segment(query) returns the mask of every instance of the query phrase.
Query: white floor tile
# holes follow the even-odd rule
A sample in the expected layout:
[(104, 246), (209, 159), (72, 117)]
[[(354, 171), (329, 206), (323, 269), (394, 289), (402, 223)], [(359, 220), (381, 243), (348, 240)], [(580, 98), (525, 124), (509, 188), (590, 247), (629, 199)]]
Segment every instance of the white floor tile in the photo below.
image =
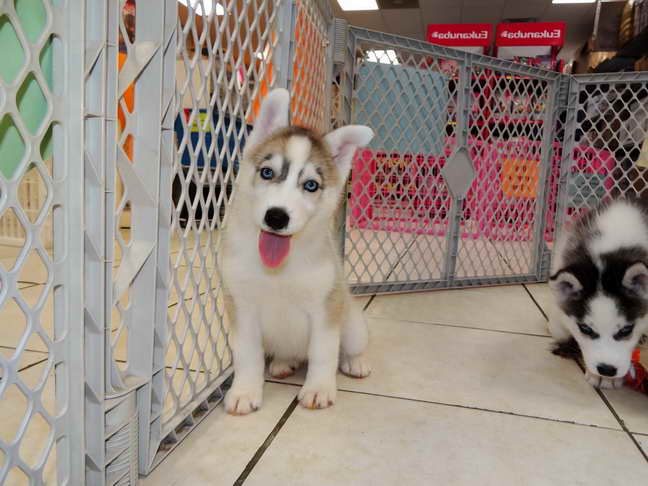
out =
[(440, 279), (444, 270), (445, 258), (447, 254), (447, 241), (445, 236), (419, 235), (415, 235), (408, 245), (407, 250), (402, 252), (400, 260), (394, 268), (389, 278), (389, 281), (410, 281)]
[(648, 434), (648, 396), (647, 396), (627, 387), (616, 390), (605, 390), (605, 394), (612, 406), (619, 416), (625, 423), (628, 429), (633, 432)]
[(635, 439), (636, 439), (642, 448), (644, 452), (648, 455), (648, 435), (640, 435), (634, 434)]
[(549, 310), (554, 304), (554, 297), (550, 288), (548, 284), (544, 283), (539, 284), (526, 284), (527, 288), (531, 293), (536, 301), (547, 314)]
[[(369, 354), (373, 368), (372, 376), (361, 380), (348, 378), (338, 374), (338, 389), (475, 407), (591, 425), (619, 428), (618, 423), (591, 386), (586, 383), (579, 368), (573, 362), (551, 355), (548, 338), (433, 325), (375, 318), (369, 320), (372, 337)], [(287, 380), (293, 383), (303, 383), (304, 369)]]
[(372, 296), (367, 295), (365, 296), (352, 296), (357, 306), (359, 306), (362, 310), (370, 300)]
[[(0, 404), (0, 439), (8, 443), (14, 440), (20, 430), (22, 421), (30, 405), (23, 393), (19, 391), (16, 385), (11, 385), (4, 390)], [(21, 458), (30, 466), (36, 466), (45, 453), (48, 437), (52, 430), (41, 414), (34, 414), (30, 419), (27, 425), (18, 450)], [(33, 390), (40, 389), (40, 399), (44, 407), (52, 414), (56, 414), (56, 406), (53, 371), (46, 375), (47, 367), (44, 362), (20, 372), (17, 377), (29, 388)], [(50, 481), (54, 480), (56, 472), (56, 452), (49, 454), (43, 474), (46, 480)], [(25, 476), (17, 472), (11, 474), (10, 478), (3, 484), (6, 486), (25, 486)]]
[(367, 310), (368, 315), (372, 316), (469, 327), (543, 335), (548, 335), (546, 320), (521, 285), (516, 286), (444, 290), (409, 294), (376, 296)]
[[(624, 387), (617, 390), (605, 390), (604, 393), (617, 413), (624, 422), (627, 428), (632, 432), (648, 434), (648, 396), (638, 392), (628, 387)], [(648, 353), (643, 352), (641, 361), (644, 367), (648, 367)]]
[[(0, 346), (13, 348), (17, 347), (21, 339), (24, 335), (27, 329), (27, 318), (16, 301), (12, 299), (6, 299), (0, 313)], [(52, 337), (53, 322), (52, 319), (52, 298), (50, 296), (45, 298), (42, 309), (39, 316), (40, 322), (46, 333)], [(39, 285), (26, 288), (20, 291), (27, 306), (34, 310), (46, 287)], [(25, 349), (45, 352), (48, 350), (44, 341), (34, 332), (27, 342)]]
[[(18, 282), (44, 284), (48, 281), (49, 272), (43, 261), (36, 251), (33, 250), (25, 256), (25, 261), (20, 264), (20, 269), (18, 275)], [(11, 268), (15, 261), (15, 257), (10, 257), (8, 258), (0, 259), (0, 263), (8, 270)]]
[(238, 417), (227, 415), (221, 406), (215, 410), (145, 479), (141, 481), (142, 486), (172, 486), (189, 485), (193, 486), (231, 484), (236, 480), (256, 451), (263, 443), (293, 399), (297, 392), (296, 387), (274, 384), (266, 384), (264, 391), (264, 403), (260, 410), (248, 416)]
[(250, 486), (297, 485), (411, 485), (416, 484), (489, 485), (615, 485), (644, 484), (647, 468), (645, 461), (625, 433), (621, 432), (445, 406), (340, 392), (338, 405), (330, 409), (316, 412), (297, 408), (253, 470), (245, 483)]
[(170, 280), (168, 305), (176, 304), (180, 298), (185, 299), (190, 299), (195, 293), (202, 294), (211, 288), (215, 294), (220, 284), (220, 278), (215, 269), (208, 267), (202, 269), (198, 266), (189, 267), (187, 266), (179, 266), (175, 268), (172, 267), (171, 282)]
[[(18, 357), (14, 348), (0, 347), (0, 356), (9, 361), (17, 360), (17, 363), (15, 364), (16, 370), (20, 370), (29, 366), (47, 359), (49, 355), (45, 352), (37, 352), (23, 351)], [(0, 367), (0, 379), (4, 370)]]
[[(0, 244), (0, 259), (4, 265), (4, 260), (15, 260), (18, 255), (23, 248), (19, 246), (15, 246)], [(4, 267), (8, 270), (10, 268)]]
[(395, 281), (397, 277), (391, 275), (392, 271), (406, 249), (412, 242), (414, 235), (409, 233), (403, 233), (357, 229), (351, 229), (346, 232), (345, 251), (345, 270), (350, 283), (364, 283), (390, 281)]
[[(456, 267), (456, 273), (457, 277), (498, 277), (521, 274), (526, 274), (530, 273), (528, 260), (524, 257), (516, 252), (510, 251), (509, 259), (514, 256), (521, 260), (514, 260), (521, 263), (513, 265), (507, 260), (502, 257), (502, 252), (498, 250), (496, 243), (487, 239), (482, 239), (462, 238), (459, 243)], [(508, 254), (506, 250), (503, 254)]]

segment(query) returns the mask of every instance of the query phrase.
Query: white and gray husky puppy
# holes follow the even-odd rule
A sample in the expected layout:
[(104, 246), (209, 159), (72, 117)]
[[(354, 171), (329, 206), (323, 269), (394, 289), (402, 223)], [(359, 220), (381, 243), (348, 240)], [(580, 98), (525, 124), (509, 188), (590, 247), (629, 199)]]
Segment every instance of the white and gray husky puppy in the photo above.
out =
[(235, 375), (232, 386), (224, 399), (227, 412), (240, 415), (247, 414), (261, 407), (264, 381), (265, 356), (272, 357), (268, 372), (274, 377), (283, 378), (292, 374), (302, 362), (308, 361), (307, 375), (299, 396), (300, 403), (306, 408), (327, 408), (336, 400), (336, 374), (338, 366), (343, 373), (360, 378), (370, 374), (370, 366), (364, 354), (368, 343), (368, 329), (362, 313), (352, 301), (337, 249), (337, 236), (334, 229), (336, 213), (356, 149), (367, 145), (373, 137), (372, 129), (362, 126), (348, 126), (337, 129), (322, 137), (307, 129), (288, 125), (289, 93), (282, 88), (268, 94), (262, 104), (258, 118), (246, 143), (220, 252), (220, 266), (224, 277), (226, 310), (232, 327), (232, 345)]
[(550, 280), (550, 285), (556, 298), (557, 305), (550, 317), (549, 330), (559, 344), (568, 342), (572, 336), (578, 344), (586, 367), (586, 379), (592, 385), (603, 388), (622, 387), (624, 378), (630, 369), (632, 353), (641, 337), (648, 329), (648, 206), (640, 200), (617, 199), (603, 203), (580, 218), (572, 227), (567, 229), (557, 245)]

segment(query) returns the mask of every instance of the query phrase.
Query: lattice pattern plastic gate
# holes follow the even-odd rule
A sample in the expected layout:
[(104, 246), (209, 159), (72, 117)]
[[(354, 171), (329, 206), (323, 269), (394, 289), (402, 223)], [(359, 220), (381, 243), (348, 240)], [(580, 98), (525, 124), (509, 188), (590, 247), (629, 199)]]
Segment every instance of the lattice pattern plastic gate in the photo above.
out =
[(198, 405), (205, 411), (214, 406), (222, 396), (219, 386), (231, 375), (231, 353), (228, 341), (229, 329), (223, 306), (221, 279), (217, 265), (220, 231), (223, 225), (246, 136), (264, 95), (275, 85), (278, 74), (285, 69), (275, 51), (284, 25), (278, 23), (283, 7), (278, 0), (256, 2), (222, 1), (223, 15), (201, 16), (201, 5), (179, 11), (175, 111), (176, 145), (173, 168), (173, 207), (171, 227), (171, 271), (167, 332), (165, 384), (161, 391), (163, 399), (161, 436), (177, 442), (178, 435), (187, 433), (194, 424), (195, 409)]
[(648, 196), (648, 72), (575, 76), (571, 78), (566, 116), (558, 204), (559, 225), (588, 209), (595, 207), (598, 202), (607, 197), (621, 197)]
[(78, 135), (80, 127), (80, 102), (62, 95), (79, 90), (82, 72), (73, 43), (82, 38), (82, 24), (79, 13), (70, 11), (63, 2), (43, 0), (16, 0), (0, 3), (0, 49), (3, 53), (0, 73), (0, 425), (0, 485), (79, 484), (83, 482), (83, 461), (77, 445), (83, 442), (83, 429), (77, 419), (83, 415), (82, 369), (78, 365), (82, 359), (82, 318), (81, 297), (82, 269), (81, 196), (83, 159)]
[(422, 290), (426, 288), (537, 281), (546, 262), (545, 229), (553, 218), (544, 211), (550, 166), (558, 167), (553, 134), (557, 118), (557, 97), (560, 93), (561, 75), (476, 55), (466, 54), (398, 37), (352, 28), (347, 41), (353, 64), (352, 122), (370, 124), (378, 134), (368, 149), (357, 154), (353, 169), (347, 215), (346, 260), (348, 273), (355, 292)]
[[(294, 94), (292, 122), (324, 130), (328, 127), (327, 96), (330, 77), (327, 73), (329, 17), (319, 4), (304, 1), (262, 0), (247, 2), (232, 0), (221, 2), (222, 14), (203, 15), (206, 3), (190, 2), (194, 8), (180, 8), (178, 18), (177, 59), (175, 101), (175, 132), (177, 141), (173, 166), (173, 203), (171, 223), (170, 274), (165, 360), (164, 384), (153, 389), (162, 398), (160, 441), (164, 440), (157, 459), (194, 426), (222, 397), (221, 385), (231, 374), (231, 353), (228, 341), (229, 329), (223, 306), (221, 281), (217, 263), (220, 230), (227, 220), (227, 209), (246, 137), (259, 109), (261, 100), (273, 86), (288, 86)], [(159, 444), (152, 444), (152, 453)]]

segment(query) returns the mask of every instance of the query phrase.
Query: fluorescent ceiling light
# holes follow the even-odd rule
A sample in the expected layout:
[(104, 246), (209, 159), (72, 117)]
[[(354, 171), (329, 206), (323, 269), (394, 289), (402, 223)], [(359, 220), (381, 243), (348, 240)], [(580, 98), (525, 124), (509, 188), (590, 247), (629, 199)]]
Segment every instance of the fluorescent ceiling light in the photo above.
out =
[(580, 4), (593, 3), (597, 0), (552, 0), (553, 5), (554, 4)]
[(345, 11), (361, 11), (378, 10), (378, 6), (376, 0), (338, 0), (338, 3), (341, 9)]
[(394, 50), (373, 50), (371, 51), (367, 51), (367, 61), (371, 62), (375, 62), (385, 64), (397, 65), (400, 64), (398, 60), (397, 56)]
[[(213, 1), (215, 0), (202, 0), (202, 2), (199, 0), (179, 0), (177, 1), (186, 6), (195, 10), (198, 15), (205, 16), (209, 16), (214, 8), (215, 4), (215, 12), (217, 16), (221, 16), (225, 14), (225, 8), (219, 3)], [(204, 6), (204, 12), (202, 11)]]

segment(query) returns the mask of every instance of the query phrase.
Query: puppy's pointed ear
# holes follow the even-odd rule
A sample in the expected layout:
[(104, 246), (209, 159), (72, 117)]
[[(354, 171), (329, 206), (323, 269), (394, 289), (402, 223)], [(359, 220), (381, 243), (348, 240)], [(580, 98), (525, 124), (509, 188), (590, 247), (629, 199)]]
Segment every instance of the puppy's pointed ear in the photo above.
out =
[(578, 298), (583, 288), (582, 284), (573, 273), (563, 270), (551, 277), (550, 276), (549, 282), (550, 286), (560, 301), (565, 301)]
[(622, 282), (624, 287), (629, 290), (644, 298), (648, 298), (648, 269), (644, 263), (639, 262), (634, 264), (627, 268)]
[(373, 131), (369, 127), (357, 125), (349, 125), (337, 129), (326, 135), (324, 139), (332, 153), (334, 161), (338, 169), (342, 182), (346, 181), (351, 167), (351, 163), (356, 149), (366, 146), (370, 142), (374, 135)]
[(290, 104), (290, 96), (288, 90), (281, 88), (271, 91), (262, 102), (259, 114), (254, 124), (253, 129), (246, 140), (246, 150), (253, 148), (274, 132), (288, 126), (288, 119)]

